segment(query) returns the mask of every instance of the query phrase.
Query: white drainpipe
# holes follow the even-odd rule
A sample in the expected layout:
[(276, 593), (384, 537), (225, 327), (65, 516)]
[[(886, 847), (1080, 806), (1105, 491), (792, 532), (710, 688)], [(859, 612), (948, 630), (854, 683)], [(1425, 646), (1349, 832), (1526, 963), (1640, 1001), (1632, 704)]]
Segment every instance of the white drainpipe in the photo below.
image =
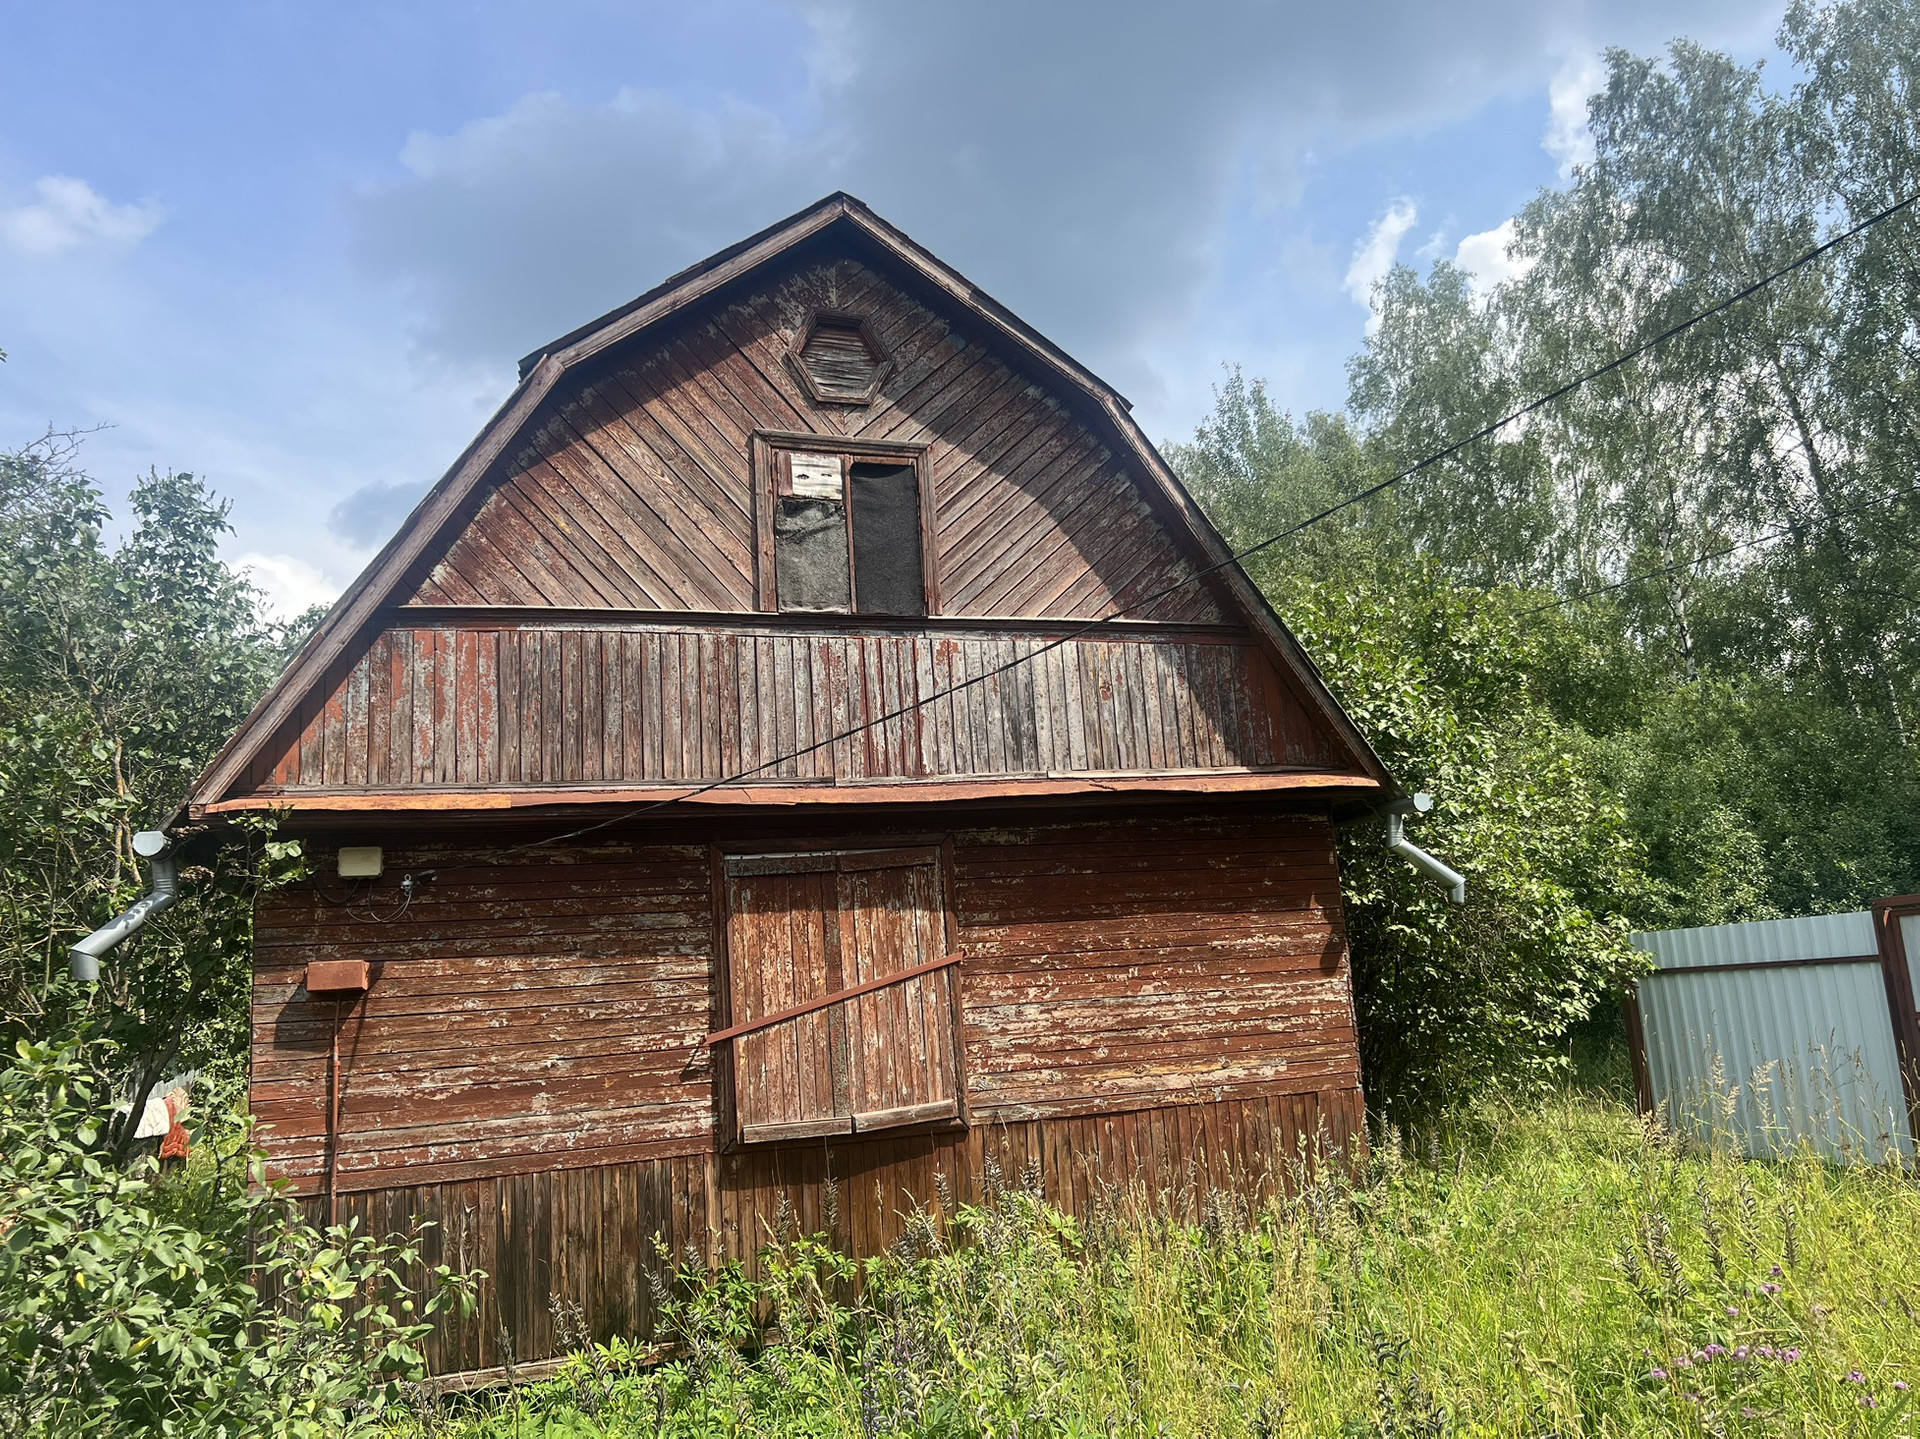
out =
[(1421, 792), (1410, 799), (1396, 802), (1386, 813), (1387, 843), (1389, 848), (1407, 859), (1425, 874), (1448, 888), (1450, 901), (1463, 906), (1466, 899), (1466, 880), (1464, 876), (1408, 840), (1404, 833), (1404, 820), (1409, 812), (1426, 812), (1433, 807), (1433, 796)]
[(178, 878), (176, 862), (169, 853), (170, 841), (163, 831), (141, 831), (133, 836), (132, 845), (136, 854), (149, 860), (150, 890), (117, 916), (72, 947), (69, 954), (71, 976), (80, 983), (97, 983), (100, 975), (99, 958), (145, 926), (149, 919), (171, 906), (178, 897)]

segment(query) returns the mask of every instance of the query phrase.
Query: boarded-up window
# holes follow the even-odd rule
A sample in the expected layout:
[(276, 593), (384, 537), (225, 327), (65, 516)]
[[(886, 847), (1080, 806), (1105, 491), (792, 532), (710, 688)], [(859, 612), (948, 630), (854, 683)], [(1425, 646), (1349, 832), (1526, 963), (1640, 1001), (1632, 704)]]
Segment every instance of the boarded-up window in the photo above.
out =
[(920, 615), (926, 613), (918, 479), (912, 465), (864, 463), (852, 465), (850, 485), (852, 546), (856, 581), (856, 611), (869, 614)]
[[(942, 960), (946, 941), (938, 852), (932, 848), (732, 857), (727, 862), (730, 1025), (743, 1024)], [(735, 1119), (741, 1141), (755, 1142), (849, 1133), (958, 1119), (960, 1090), (956, 970), (948, 965), (827, 1004), (732, 1040)]]
[(912, 462), (864, 460), (837, 454), (792, 452), (778, 454), (773, 516), (774, 578), (779, 610), (917, 616), (927, 612), (919, 474)]

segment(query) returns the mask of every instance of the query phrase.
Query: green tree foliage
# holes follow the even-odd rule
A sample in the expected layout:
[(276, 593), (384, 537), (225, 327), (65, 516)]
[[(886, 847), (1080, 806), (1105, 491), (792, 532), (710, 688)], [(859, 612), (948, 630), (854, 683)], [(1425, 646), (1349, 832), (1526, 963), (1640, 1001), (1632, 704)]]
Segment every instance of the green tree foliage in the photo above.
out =
[(472, 1277), (425, 1265), (415, 1236), (377, 1241), (349, 1226), (317, 1229), (262, 1179), (242, 1131), (201, 1147), (192, 1167), (162, 1174), (149, 1157), (123, 1171), (108, 1157), (105, 1118), (114, 1088), (103, 1069), (117, 1063), (116, 1047), (85, 1037), (56, 1047), (20, 1041), (0, 1084), (0, 1416), (15, 1435), (111, 1436), (164, 1433), (192, 1436), (329, 1435), (370, 1420), (426, 1367), (419, 1345), (439, 1312), (471, 1302)]
[[(1911, 211), (1460, 456), (1254, 559), (1251, 570), (1402, 778), (1442, 797), (1421, 839), (1474, 876), (1474, 902), (1455, 916), (1379, 855), (1378, 830), (1357, 825), (1342, 843), (1352, 894), (1355, 968), (1375, 1098), (1405, 1104), (1418, 1088), (1537, 1066), (1618, 979), (1622, 930), (1842, 909), (1920, 887), (1920, 768), (1913, 744), (1920, 657), (1920, 218)], [(1375, 295), (1380, 323), (1350, 367), (1350, 414), (1293, 421), (1237, 375), (1221, 389), (1214, 414), (1174, 457), (1231, 541), (1274, 533), (1648, 338), (1920, 186), (1920, 3), (1852, 0), (1790, 10), (1780, 36), (1799, 79), (1769, 90), (1761, 70), (1681, 40), (1660, 60), (1616, 52), (1590, 111), (1596, 158), (1520, 214), (1512, 254), (1523, 273), (1485, 295), (1454, 265), (1393, 269)]]
[[(98, 487), (77, 468), (74, 442), (54, 437), (0, 457), (0, 956), (0, 1026), (17, 1034), (51, 1033), (80, 996), (64, 980), (67, 948), (142, 892), (146, 879), (129, 846), (132, 833), (172, 819), (192, 777), (230, 735), (284, 659), (291, 634), (261, 620), (256, 591), (217, 556), (227, 511), (193, 475), (151, 473), (135, 485), (129, 501), (133, 522), (117, 544), (106, 537), (110, 518)], [(242, 1053), (250, 906), (244, 902), (269, 849), (254, 838), (220, 866), (189, 869), (181, 903), (108, 958), (97, 1003), (114, 1014), (117, 1036), (135, 1051), (203, 1063)]]
[[(1357, 818), (1341, 830), (1340, 854), (1369, 1101), (1399, 1118), (1415, 1118), (1493, 1078), (1539, 1078), (1564, 1064), (1566, 1034), (1612, 997), (1635, 962), (1625, 942), (1627, 901), (1646, 882), (1618, 802), (1581, 761), (1583, 736), (1557, 719), (1532, 677), (1549, 664), (1543, 628), (1518, 616), (1511, 592), (1495, 596), (1448, 578), (1439, 564), (1413, 553), (1406, 526), (1382, 524), (1380, 513), (1358, 511), (1308, 532), (1294, 550), (1266, 552), (1252, 561), (1254, 575), (1321, 666), (1330, 685), (1402, 783), (1441, 795), (1441, 808), (1419, 824), (1418, 843), (1469, 868), (1471, 903), (1462, 910), (1385, 846), (1380, 818)], [(1320, 415), (1298, 430), (1274, 409), (1263, 388), (1235, 376), (1222, 390), (1215, 414), (1174, 458), (1231, 543), (1240, 548), (1361, 485), (1369, 464), (1363, 443), (1338, 419)]]

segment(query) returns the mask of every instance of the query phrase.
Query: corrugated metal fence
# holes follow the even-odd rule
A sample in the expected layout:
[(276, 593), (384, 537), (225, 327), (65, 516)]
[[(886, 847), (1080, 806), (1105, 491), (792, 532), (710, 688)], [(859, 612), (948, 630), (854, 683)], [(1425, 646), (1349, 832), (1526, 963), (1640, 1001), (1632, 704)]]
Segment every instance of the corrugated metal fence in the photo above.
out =
[(1644, 1105), (1662, 1112), (1671, 1126), (1762, 1158), (1807, 1143), (1837, 1163), (1912, 1161), (1914, 1144), (1904, 1066), (1914, 1022), (1915, 959), (1920, 961), (1920, 901), (1885, 901), (1872, 911), (1635, 934), (1632, 943), (1657, 958), (1658, 970), (1640, 980), (1628, 1011), (1636, 1019), (1637, 1077)]

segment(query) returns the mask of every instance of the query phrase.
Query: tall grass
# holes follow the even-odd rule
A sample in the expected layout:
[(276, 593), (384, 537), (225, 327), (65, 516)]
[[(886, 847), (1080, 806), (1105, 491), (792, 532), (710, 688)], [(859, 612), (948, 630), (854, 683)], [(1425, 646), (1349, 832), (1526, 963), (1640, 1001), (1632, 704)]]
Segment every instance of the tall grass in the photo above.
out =
[(1920, 1383), (1920, 1189), (1899, 1169), (1834, 1169), (1807, 1155), (1761, 1164), (1689, 1147), (1607, 1096), (1565, 1094), (1526, 1106), (1483, 1105), (1410, 1142), (1383, 1141), (1362, 1176), (1324, 1174), (1252, 1215), (1224, 1194), (1204, 1198), (1197, 1223), (1157, 1218), (1146, 1194), (1115, 1195), (1081, 1224), (1054, 1210), (1032, 1186), (1014, 1181), (986, 1207), (917, 1218), (899, 1251), (857, 1267), (816, 1240), (788, 1232), (770, 1251), (766, 1280), (682, 1271), (669, 1302), (681, 1358), (647, 1371), (621, 1350), (587, 1349), (552, 1383), (451, 1405), (424, 1403), (406, 1429), (415, 1434), (1190, 1436), (1361, 1435), (1907, 1435), (1916, 1432), (1908, 1385)]

